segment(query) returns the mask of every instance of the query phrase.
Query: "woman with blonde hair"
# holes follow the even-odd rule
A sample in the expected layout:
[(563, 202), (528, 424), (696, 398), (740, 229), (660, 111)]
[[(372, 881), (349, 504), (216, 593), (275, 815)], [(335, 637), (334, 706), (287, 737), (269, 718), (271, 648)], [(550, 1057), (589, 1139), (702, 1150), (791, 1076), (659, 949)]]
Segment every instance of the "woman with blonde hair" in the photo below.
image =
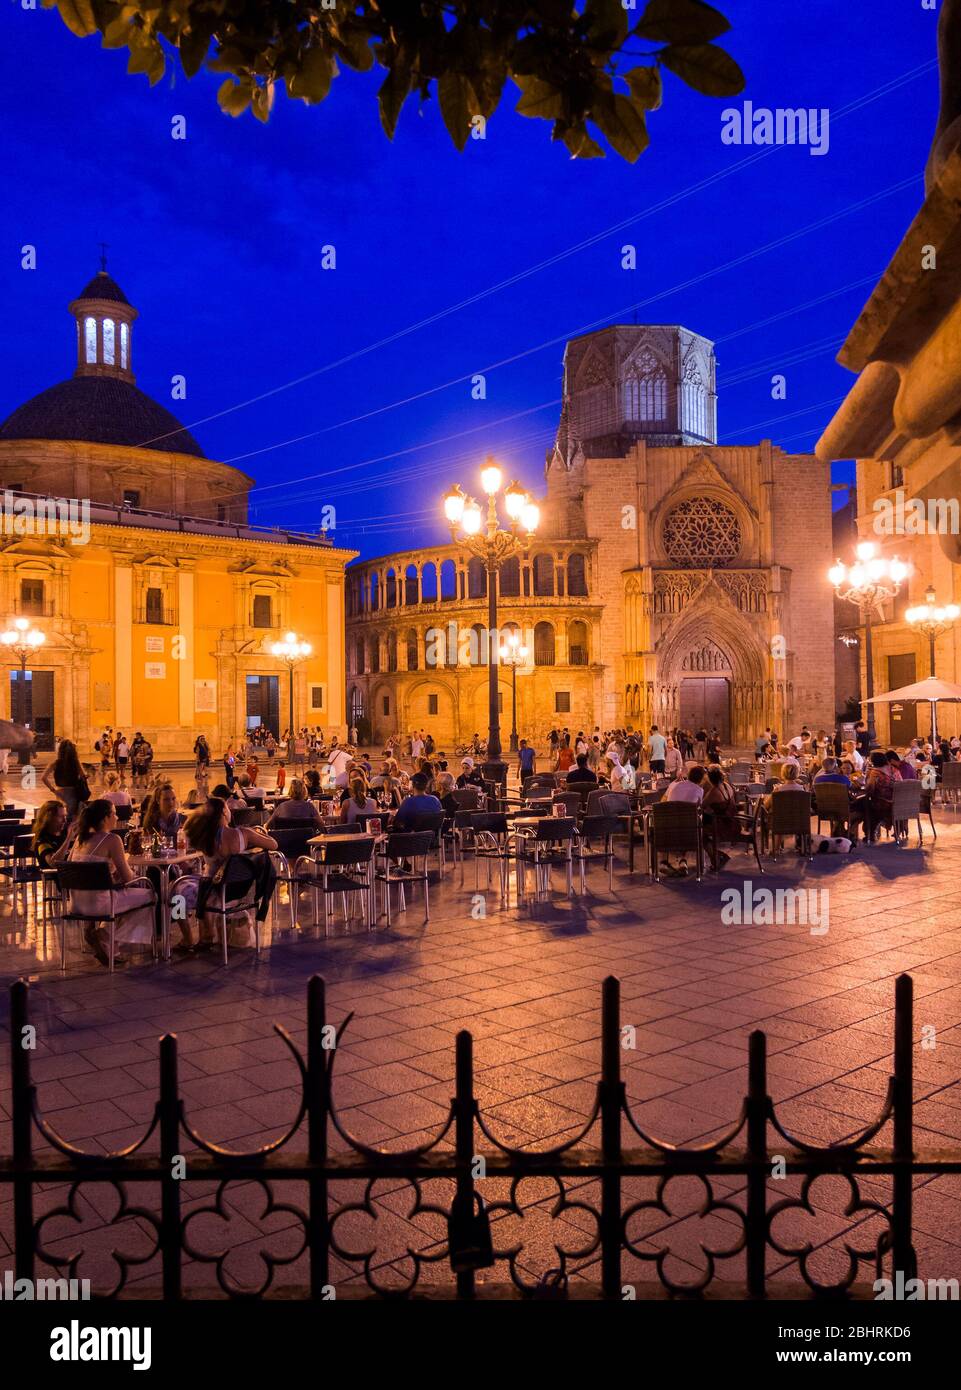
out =
[(111, 801), (116, 806), (129, 806), (133, 803), (131, 796), (120, 784), (120, 780), (116, 771), (110, 770), (104, 777), (104, 790), (102, 799)]

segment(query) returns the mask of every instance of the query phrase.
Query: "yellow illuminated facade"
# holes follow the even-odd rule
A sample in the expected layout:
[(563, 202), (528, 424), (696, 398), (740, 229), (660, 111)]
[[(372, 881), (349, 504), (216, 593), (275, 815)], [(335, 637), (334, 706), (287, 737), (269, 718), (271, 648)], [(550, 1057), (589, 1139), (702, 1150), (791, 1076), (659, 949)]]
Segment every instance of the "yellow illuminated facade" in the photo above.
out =
[(261, 720), (279, 734), (288, 724), (290, 674), (270, 647), (289, 630), (311, 645), (311, 655), (293, 669), (294, 721), (345, 735), (344, 565), (356, 554), (336, 547), (322, 535), (259, 529), (248, 522), (248, 495), (254, 480), (232, 467), (211, 461), (169, 411), (136, 388), (132, 367), (134, 310), (112, 278), (102, 270), (69, 307), (77, 325), (77, 364), (74, 376), (26, 402), (0, 426), (0, 614), (25, 618), (46, 637), (23, 678), (18, 660), (4, 651), (9, 677), (0, 681), (0, 715), (30, 722), (42, 746), (61, 736), (74, 739), (85, 756), (105, 724), (129, 735), (142, 730), (159, 757), (188, 755), (198, 732), (206, 733), (214, 756)]

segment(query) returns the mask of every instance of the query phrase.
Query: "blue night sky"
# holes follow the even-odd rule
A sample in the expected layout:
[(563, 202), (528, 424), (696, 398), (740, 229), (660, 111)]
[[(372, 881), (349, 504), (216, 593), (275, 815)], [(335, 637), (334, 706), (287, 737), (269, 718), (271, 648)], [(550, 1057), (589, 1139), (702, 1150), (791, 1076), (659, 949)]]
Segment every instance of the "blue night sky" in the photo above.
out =
[[(748, 444), (766, 436), (792, 450), (810, 449), (853, 379), (833, 357), (921, 201), (923, 167), (937, 115), (936, 17), (915, 0), (717, 1), (734, 25), (723, 41), (744, 68), (754, 105), (831, 108), (830, 152), (821, 158), (798, 146), (759, 151), (720, 143), (722, 101), (703, 98), (666, 73), (664, 107), (650, 117), (651, 146), (634, 167), (616, 157), (576, 163), (549, 141), (549, 124), (513, 115), (513, 89), (481, 140), (456, 153), (434, 105), (405, 107), (393, 146), (382, 135), (374, 95), (381, 75), (343, 73), (320, 108), (279, 98), (269, 124), (223, 116), (215, 105), (216, 75), (166, 77), (155, 87), (125, 73), (126, 55), (71, 36), (55, 12), (2, 6), (5, 77), (2, 285), (7, 325), (0, 341), (0, 416), (74, 370), (74, 329), (65, 307), (98, 267), (98, 242), (109, 242), (109, 269), (141, 313), (133, 336), (138, 386), (172, 408), (212, 457), (234, 463), (255, 477), (254, 521), (315, 529), (325, 503), (337, 507), (337, 539), (369, 556), (445, 538), (438, 498), (453, 480), (475, 485), (477, 466), (489, 450), (537, 491), (558, 416), (564, 339), (589, 327), (634, 319), (682, 324), (718, 342), (720, 442)], [(470, 375), (487, 369), (487, 400), (471, 400)], [(771, 374), (787, 374), (787, 400), (771, 400)], [(20, 247), (37, 246), (38, 270), (20, 270)], [(171, 402), (170, 378), (186, 375), (187, 400)], [(620, 248), (637, 246), (637, 271), (622, 270)], [(321, 270), (321, 247), (336, 246), (337, 270)], [(169, 135), (176, 115), (187, 118), (186, 142)]]

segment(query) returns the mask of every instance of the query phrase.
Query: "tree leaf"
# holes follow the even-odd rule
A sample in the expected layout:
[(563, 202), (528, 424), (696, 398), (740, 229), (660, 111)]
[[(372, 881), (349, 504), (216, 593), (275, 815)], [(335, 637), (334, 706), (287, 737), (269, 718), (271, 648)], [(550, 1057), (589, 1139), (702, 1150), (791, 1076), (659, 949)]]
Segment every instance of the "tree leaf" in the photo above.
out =
[(583, 17), (588, 23), (588, 35), (594, 44), (602, 44), (609, 48), (620, 47), (627, 35), (628, 29), (628, 15), (622, 0), (588, 0)]
[(670, 46), (659, 53), (660, 61), (690, 86), (705, 95), (720, 97), (736, 95), (744, 89), (745, 80), (739, 65), (725, 51), (712, 44)]
[(287, 79), (287, 91), (290, 96), (303, 100), (309, 104), (315, 104), (325, 99), (329, 92), (334, 74), (334, 58), (322, 45), (315, 45), (304, 52), (301, 59), (299, 70)]
[(97, 25), (91, 0), (56, 0), (58, 10), (62, 20), (71, 32), (80, 37), (88, 36), (97, 31)]
[(604, 157), (604, 150), (588, 133), (585, 128), (581, 127), (567, 130), (561, 138), (570, 152), (573, 158), (579, 159)]
[(643, 39), (666, 44), (697, 44), (708, 43), (731, 29), (729, 22), (718, 10), (700, 0), (651, 0), (641, 19), (632, 32)]
[(181, 64), (185, 74), (190, 79), (200, 70), (210, 45), (210, 32), (194, 22), (189, 30), (183, 33), (180, 38), (179, 49)]
[(456, 147), (460, 150), (464, 148), (470, 133), (472, 117), (478, 113), (478, 105), (469, 79), (461, 73), (447, 71), (439, 79), (437, 85), (441, 112), (446, 126)]
[(253, 94), (250, 82), (238, 82), (228, 78), (218, 89), (217, 97), (220, 108), (233, 117), (241, 116), (250, 104)]
[(600, 99), (595, 101), (590, 117), (599, 127), (614, 149), (632, 164), (647, 147), (650, 139), (643, 114), (628, 97), (618, 93), (604, 93)]
[(659, 69), (654, 65), (637, 67), (621, 74), (628, 83), (634, 103), (647, 110), (655, 110), (660, 107), (662, 99), (662, 81)]
[(519, 114), (529, 117), (553, 119), (559, 119), (564, 113), (563, 93), (548, 82), (536, 76), (514, 74), (514, 81), (522, 88), (522, 96), (515, 109)]
[(411, 89), (410, 62), (405, 49), (399, 49), (394, 56), (388, 70), (388, 75), (379, 90), (378, 95), (381, 120), (383, 128), (389, 139), (393, 139), (400, 112)]

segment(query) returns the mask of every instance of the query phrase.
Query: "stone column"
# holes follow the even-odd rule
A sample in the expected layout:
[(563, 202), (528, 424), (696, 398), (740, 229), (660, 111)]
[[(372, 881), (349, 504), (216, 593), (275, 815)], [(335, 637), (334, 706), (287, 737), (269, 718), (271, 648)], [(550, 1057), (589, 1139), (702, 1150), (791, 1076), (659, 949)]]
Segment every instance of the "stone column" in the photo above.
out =
[(196, 636), (194, 606), (194, 583), (193, 560), (180, 560), (177, 575), (178, 625), (181, 650), (178, 675), (179, 703), (179, 718), (182, 734), (186, 736), (192, 731), (195, 717), (194, 700), (194, 685)]

